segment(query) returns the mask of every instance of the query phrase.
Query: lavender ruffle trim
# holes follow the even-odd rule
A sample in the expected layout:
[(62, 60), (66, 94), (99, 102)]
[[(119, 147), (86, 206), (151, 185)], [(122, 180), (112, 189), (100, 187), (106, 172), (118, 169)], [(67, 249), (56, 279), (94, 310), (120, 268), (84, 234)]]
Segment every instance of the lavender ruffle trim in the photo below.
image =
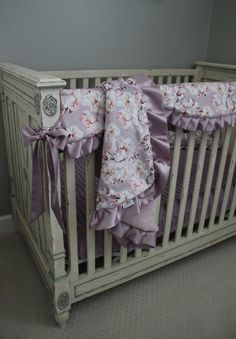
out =
[(66, 148), (68, 151), (69, 156), (76, 159), (80, 157), (82, 157), (90, 153), (91, 153), (98, 148), (99, 144), (99, 137), (98, 135), (87, 139), (83, 139), (77, 142), (72, 143), (68, 143), (66, 146)]
[(173, 111), (169, 113), (168, 122), (176, 127), (191, 131), (195, 131), (199, 130), (201, 131), (212, 132), (217, 129), (220, 129), (228, 127), (234, 127), (236, 124), (236, 112), (225, 115), (212, 116), (208, 116), (192, 115), (182, 113), (182, 112)]

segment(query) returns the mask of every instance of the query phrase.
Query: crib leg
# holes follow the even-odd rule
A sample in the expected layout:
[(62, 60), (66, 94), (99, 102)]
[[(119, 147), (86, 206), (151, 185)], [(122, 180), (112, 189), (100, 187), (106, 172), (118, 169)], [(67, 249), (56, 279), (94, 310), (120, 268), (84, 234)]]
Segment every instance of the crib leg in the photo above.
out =
[(67, 279), (62, 279), (57, 282), (56, 283), (54, 287), (55, 288), (54, 293), (54, 317), (56, 321), (60, 328), (64, 328), (69, 318), (69, 311), (71, 307), (70, 296), (69, 288), (68, 283), (68, 279), (66, 278)]
[(67, 311), (60, 313), (56, 313), (55, 315), (55, 319), (60, 328), (64, 328), (65, 327), (67, 322), (69, 318), (69, 311)]

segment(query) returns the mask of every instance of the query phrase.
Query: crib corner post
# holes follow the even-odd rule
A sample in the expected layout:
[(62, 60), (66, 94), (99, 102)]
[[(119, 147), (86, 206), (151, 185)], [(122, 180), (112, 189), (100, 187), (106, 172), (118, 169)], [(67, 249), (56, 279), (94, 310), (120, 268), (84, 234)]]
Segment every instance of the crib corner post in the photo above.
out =
[[(71, 298), (68, 271), (66, 269), (66, 262), (65, 260), (66, 256), (63, 232), (55, 217), (51, 207), (50, 194), (51, 185), (50, 184), (50, 177), (48, 174), (48, 169), (46, 164), (45, 169), (45, 187), (46, 213), (45, 218), (47, 226), (46, 230), (47, 245), (47, 249), (49, 256), (49, 261), (52, 284), (52, 289), (54, 309), (54, 317), (56, 321), (61, 328), (65, 327), (66, 323), (69, 318), (69, 311), (71, 307)], [(37, 92), (35, 96), (35, 105), (40, 116), (41, 124), (42, 128), (47, 128), (53, 126), (58, 120), (60, 116), (60, 92), (66, 84), (63, 80), (55, 78), (47, 80), (43, 79), (37, 83)], [(57, 184), (58, 188), (58, 192), (60, 192), (60, 179)]]
[(197, 82), (198, 82), (202, 81), (203, 75), (204, 70), (202, 65), (201, 64), (197, 62), (196, 64), (195, 62), (195, 67), (197, 72), (194, 77), (194, 81)]
[(35, 96), (35, 105), (37, 108), (39, 115), (40, 113), (41, 119), (42, 127), (49, 127), (53, 126), (55, 122), (59, 119), (60, 113), (60, 91), (65, 87), (66, 83), (64, 80), (58, 78), (54, 78), (53, 81), (51, 79), (47, 81), (46, 80), (42, 80), (37, 83), (37, 92)]
[(69, 311), (71, 307), (70, 293), (69, 288), (69, 284), (68, 280), (63, 279), (61, 280), (55, 281), (53, 301), (54, 305), (54, 317), (56, 321), (60, 328), (64, 328), (66, 324), (69, 319)]

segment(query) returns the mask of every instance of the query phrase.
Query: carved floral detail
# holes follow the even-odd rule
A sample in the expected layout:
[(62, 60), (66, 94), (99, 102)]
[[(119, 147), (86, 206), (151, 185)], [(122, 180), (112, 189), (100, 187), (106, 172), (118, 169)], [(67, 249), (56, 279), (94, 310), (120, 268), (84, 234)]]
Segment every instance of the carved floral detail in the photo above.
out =
[(43, 107), (45, 114), (47, 114), (49, 116), (54, 116), (56, 114), (57, 108), (57, 102), (56, 98), (51, 95), (48, 95), (44, 98), (43, 103)]
[(65, 293), (60, 294), (57, 301), (57, 305), (58, 309), (62, 310), (66, 309), (69, 305), (69, 293), (67, 292), (63, 292)]

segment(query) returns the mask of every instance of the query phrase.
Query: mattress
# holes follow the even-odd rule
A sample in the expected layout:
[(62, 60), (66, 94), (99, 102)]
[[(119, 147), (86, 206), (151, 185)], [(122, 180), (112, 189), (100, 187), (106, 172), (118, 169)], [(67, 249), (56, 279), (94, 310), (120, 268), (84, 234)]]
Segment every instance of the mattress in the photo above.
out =
[[(85, 158), (83, 157), (76, 160), (76, 193), (77, 215), (78, 241), (78, 251), (79, 259), (83, 259), (86, 258), (86, 217), (85, 172)], [(171, 233), (173, 234), (176, 229), (180, 205), (181, 192), (183, 183), (184, 171), (187, 153), (187, 149), (182, 149), (180, 155), (175, 197), (174, 202), (171, 226)], [(183, 230), (187, 227), (190, 216), (192, 198), (198, 160), (199, 148), (197, 147), (194, 151), (187, 201), (183, 225)], [(195, 218), (195, 225), (199, 222), (207, 176), (210, 156), (210, 147), (206, 152), (202, 178), (200, 187), (199, 196)], [(164, 231), (165, 218), (168, 198), (168, 184), (161, 196), (161, 200), (158, 224), (159, 228), (157, 235), (157, 243), (160, 242)], [(206, 219), (209, 218), (213, 201), (221, 153), (219, 149), (217, 156), (207, 210)], [(103, 255), (104, 235), (104, 231), (95, 231), (96, 257), (99, 257)], [(223, 179), (223, 182), (220, 194), (216, 216), (219, 216), (224, 194), (230, 160), (228, 156), (226, 163)], [(65, 192), (63, 176), (63, 166), (61, 166), (61, 189), (62, 211), (64, 220), (65, 222)], [(228, 201), (227, 208), (228, 210), (230, 205), (236, 180), (236, 171), (235, 171)], [(113, 253), (118, 252), (120, 246), (117, 241), (113, 238)], [(98, 178), (96, 178), (96, 188), (98, 184)]]

